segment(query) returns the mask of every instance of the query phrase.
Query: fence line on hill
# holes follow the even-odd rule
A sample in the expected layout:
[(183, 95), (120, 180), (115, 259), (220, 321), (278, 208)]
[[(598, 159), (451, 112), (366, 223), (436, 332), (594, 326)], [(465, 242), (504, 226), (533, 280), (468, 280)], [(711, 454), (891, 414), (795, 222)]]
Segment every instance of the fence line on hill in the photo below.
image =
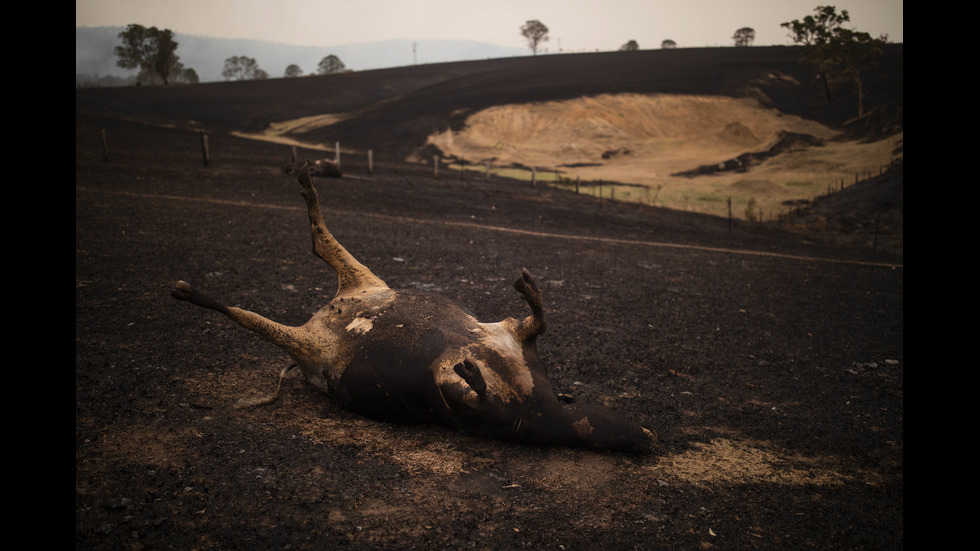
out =
[[(534, 166), (527, 167), (519, 165), (494, 168), (492, 160), (482, 160), (478, 163), (468, 163), (465, 158), (457, 158), (454, 163), (458, 166), (459, 181), (466, 182), (466, 171), (484, 170), (484, 181), (490, 181), (496, 169), (497, 176), (517, 180), (529, 180), (531, 188), (537, 188), (539, 182), (545, 187), (573, 190), (575, 194), (582, 194), (584, 189), (591, 189), (590, 195), (597, 198), (600, 209), (604, 199), (616, 202), (616, 186), (643, 188), (646, 193), (646, 200), (626, 200), (632, 202), (654, 206), (662, 186), (658, 186), (655, 191), (651, 186), (619, 182), (605, 182), (600, 178), (584, 184), (577, 174), (573, 183), (568, 172), (557, 169), (540, 169)], [(844, 178), (838, 178), (828, 184), (826, 193), (795, 201), (778, 213), (770, 213), (769, 221), (775, 221), (792, 212), (799, 214), (803, 206), (815, 204), (817, 200), (844, 190), (847, 186)], [(878, 165), (877, 175), (871, 167), (855, 172), (852, 185), (883, 175), (892, 165)], [(207, 131), (198, 130), (204, 167), (211, 165), (211, 148)], [(443, 159), (438, 155), (432, 155), (432, 177), (438, 181), (440, 167), (445, 162), (446, 168), (452, 168), (452, 159)], [(374, 174), (375, 162), (373, 149), (367, 149), (363, 154), (366, 160), (366, 170), (369, 175)], [(100, 128), (103, 161), (109, 162), (109, 153), (107, 131)], [(336, 141), (333, 149), (334, 161), (339, 170), (341, 161), (341, 143)], [(757, 217), (749, 215), (747, 222), (766, 222), (764, 213), (760, 212)], [(730, 227), (733, 216), (731, 195), (726, 199)], [(291, 159), (294, 166), (298, 164), (297, 148), (294, 144), (291, 148)], [(349, 150), (344, 154), (356, 157), (361, 155), (360, 151)], [(539, 177), (539, 169), (542, 174), (551, 174), (550, 178)], [(604, 187), (609, 189), (608, 197), (604, 196)], [(686, 202), (684, 210), (688, 210)], [(516, 173), (516, 177), (509, 174)]]

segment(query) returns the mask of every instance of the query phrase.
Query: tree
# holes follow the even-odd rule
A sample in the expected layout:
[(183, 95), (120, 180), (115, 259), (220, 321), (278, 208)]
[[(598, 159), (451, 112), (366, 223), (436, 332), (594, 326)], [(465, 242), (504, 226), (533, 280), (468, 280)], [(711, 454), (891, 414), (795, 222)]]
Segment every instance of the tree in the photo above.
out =
[(872, 37), (869, 33), (843, 28), (835, 29), (834, 35), (827, 45), (831, 52), (833, 66), (838, 67), (855, 84), (858, 101), (858, 116), (864, 116), (864, 85), (867, 71), (875, 64), (883, 52), (882, 47), (887, 41), (887, 36), (883, 35), (878, 38)]
[(175, 54), (178, 44), (174, 39), (174, 33), (168, 29), (154, 31), (151, 37), (151, 41), (154, 50), (151, 64), (154, 72), (160, 76), (165, 84), (169, 84), (169, 77), (172, 73), (172, 69), (182, 70), (183, 66), (179, 61), (179, 57)]
[(638, 43), (634, 40), (629, 40), (628, 42), (621, 46), (620, 51), (635, 51), (639, 50)]
[(117, 36), (122, 40), (122, 44), (115, 47), (114, 52), (118, 59), (115, 65), (128, 69), (150, 69), (151, 43), (148, 29), (138, 24), (130, 24)]
[(782, 23), (781, 26), (788, 29), (794, 42), (808, 47), (806, 53), (801, 57), (801, 61), (817, 68), (819, 78), (824, 82), (825, 95), (829, 106), (833, 104), (827, 73), (833, 64), (829, 43), (836, 30), (850, 20), (848, 12), (844, 9), (838, 14), (834, 6), (818, 6), (814, 11), (815, 15), (809, 15), (800, 20), (796, 20)]
[(302, 71), (298, 65), (294, 64), (290, 64), (285, 70), (284, 76), (292, 78), (293, 77), (297, 77), (302, 75)]
[(744, 27), (739, 29), (738, 29), (732, 37), (736, 47), (746, 47), (751, 45), (755, 37), (755, 30), (749, 27)]
[(882, 53), (881, 46), (887, 42), (887, 36), (873, 38), (870, 34), (846, 28), (842, 25), (850, 21), (849, 13), (844, 9), (838, 14), (834, 6), (818, 6), (812, 14), (801, 19), (782, 23), (781, 26), (788, 29), (794, 42), (806, 46), (806, 50), (801, 58), (801, 62), (814, 66), (824, 84), (828, 105), (833, 103), (827, 73), (832, 70), (839, 70), (851, 79), (857, 88), (858, 102), (858, 116), (864, 115), (863, 95), (866, 73)]
[(116, 63), (119, 67), (130, 69), (140, 68), (142, 74), (150, 79), (150, 84), (155, 84), (155, 76), (160, 76), (164, 84), (169, 84), (169, 76), (175, 67), (179, 66), (179, 58), (175, 53), (178, 46), (177, 42), (173, 40), (174, 34), (168, 29), (161, 30), (155, 27), (147, 28), (137, 24), (130, 24), (117, 36), (122, 40), (122, 44), (114, 47), (114, 54), (119, 58)]
[(186, 68), (181, 72), (180, 77), (180, 81), (189, 84), (195, 84), (199, 83), (199, 76), (193, 68)]
[(676, 43), (674, 40), (670, 39), (665, 39), (661, 44), (661, 48), (664, 49), (672, 49), (676, 48)]
[(345, 72), (346, 69), (344, 64), (336, 55), (330, 54), (322, 59), (319, 63), (317, 70), (318, 74), (332, 74)]
[(520, 34), (524, 36), (530, 49), (536, 55), (540, 44), (549, 40), (548, 33), (550, 29), (538, 20), (528, 20), (520, 29)]
[(255, 59), (245, 56), (234, 56), (225, 60), (224, 67), (222, 74), (227, 80), (247, 80), (268, 78), (268, 74), (259, 68)]
[(834, 31), (850, 20), (848, 11), (843, 9), (839, 15), (834, 6), (818, 6), (814, 11), (816, 15), (809, 15), (800, 20), (796, 20), (782, 23), (781, 26), (790, 30), (790, 36), (795, 43), (810, 46), (822, 45), (830, 41)]

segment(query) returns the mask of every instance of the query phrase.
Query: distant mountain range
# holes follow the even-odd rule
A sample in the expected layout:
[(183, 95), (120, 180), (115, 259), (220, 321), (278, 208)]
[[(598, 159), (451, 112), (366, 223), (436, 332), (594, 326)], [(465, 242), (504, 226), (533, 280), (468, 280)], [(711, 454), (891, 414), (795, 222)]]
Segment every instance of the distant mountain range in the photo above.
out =
[[(301, 68), (304, 75), (314, 73), (321, 59), (332, 54), (338, 56), (348, 69), (356, 71), (431, 63), (488, 59), (530, 55), (529, 49), (462, 40), (399, 40), (321, 47), (297, 46), (259, 40), (204, 37), (176, 33), (175, 38), (179, 45), (176, 53), (185, 67), (194, 69), (202, 82), (221, 81), (224, 60), (233, 56), (245, 56), (255, 58), (259, 66), (273, 78), (283, 76), (287, 66), (294, 63)], [(125, 77), (135, 75), (137, 71), (118, 68), (113, 50), (120, 42), (118, 35), (125, 27), (76, 27), (76, 75), (113, 76)]]

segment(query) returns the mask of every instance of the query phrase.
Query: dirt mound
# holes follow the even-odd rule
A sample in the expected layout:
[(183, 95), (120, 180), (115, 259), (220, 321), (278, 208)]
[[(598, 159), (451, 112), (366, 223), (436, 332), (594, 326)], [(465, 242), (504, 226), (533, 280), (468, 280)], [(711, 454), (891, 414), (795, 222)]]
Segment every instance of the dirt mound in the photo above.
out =
[(747, 145), (758, 143), (758, 137), (747, 127), (741, 123), (736, 121), (729, 124), (719, 133), (720, 138), (736, 143), (743, 143)]
[(713, 174), (720, 172), (746, 172), (753, 166), (757, 165), (768, 159), (787, 152), (801, 150), (811, 147), (819, 147), (824, 145), (823, 141), (813, 135), (792, 132), (780, 131), (777, 140), (767, 149), (762, 151), (746, 153), (720, 163), (703, 165), (695, 169), (674, 174), (674, 176), (692, 177)]

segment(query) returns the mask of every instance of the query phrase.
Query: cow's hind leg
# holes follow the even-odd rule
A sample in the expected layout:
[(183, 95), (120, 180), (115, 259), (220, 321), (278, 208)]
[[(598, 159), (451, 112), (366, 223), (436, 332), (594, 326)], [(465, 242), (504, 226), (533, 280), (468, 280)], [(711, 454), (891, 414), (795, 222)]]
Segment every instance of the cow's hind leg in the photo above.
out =
[[(196, 290), (189, 284), (183, 281), (178, 281), (171, 293), (173, 298), (220, 312), (242, 326), (254, 331), (271, 342), (280, 346), (288, 351), (297, 349), (302, 337), (300, 329), (277, 323), (255, 313), (235, 307), (229, 307), (218, 301)], [(236, 405), (238, 407), (252, 407), (272, 403), (278, 398), (282, 380), (291, 369), (298, 366), (295, 362), (286, 367), (281, 371), (276, 389), (273, 393), (249, 399), (240, 399)]]
[(307, 207), (313, 241), (313, 250), (316, 255), (326, 261), (336, 271), (338, 278), (338, 294), (353, 289), (373, 287), (388, 287), (385, 283), (357, 260), (334, 238), (327, 228), (323, 220), (319, 205), (317, 193), (310, 174), (310, 167), (307, 162), (300, 171), (299, 180), (302, 186), (302, 193)]
[(240, 325), (255, 332), (267, 340), (288, 351), (294, 351), (302, 348), (303, 344), (308, 338), (301, 328), (292, 327), (275, 322), (253, 312), (235, 307), (230, 307), (194, 289), (190, 284), (179, 280), (170, 295), (176, 299), (186, 301), (199, 306), (217, 311), (225, 315)]

